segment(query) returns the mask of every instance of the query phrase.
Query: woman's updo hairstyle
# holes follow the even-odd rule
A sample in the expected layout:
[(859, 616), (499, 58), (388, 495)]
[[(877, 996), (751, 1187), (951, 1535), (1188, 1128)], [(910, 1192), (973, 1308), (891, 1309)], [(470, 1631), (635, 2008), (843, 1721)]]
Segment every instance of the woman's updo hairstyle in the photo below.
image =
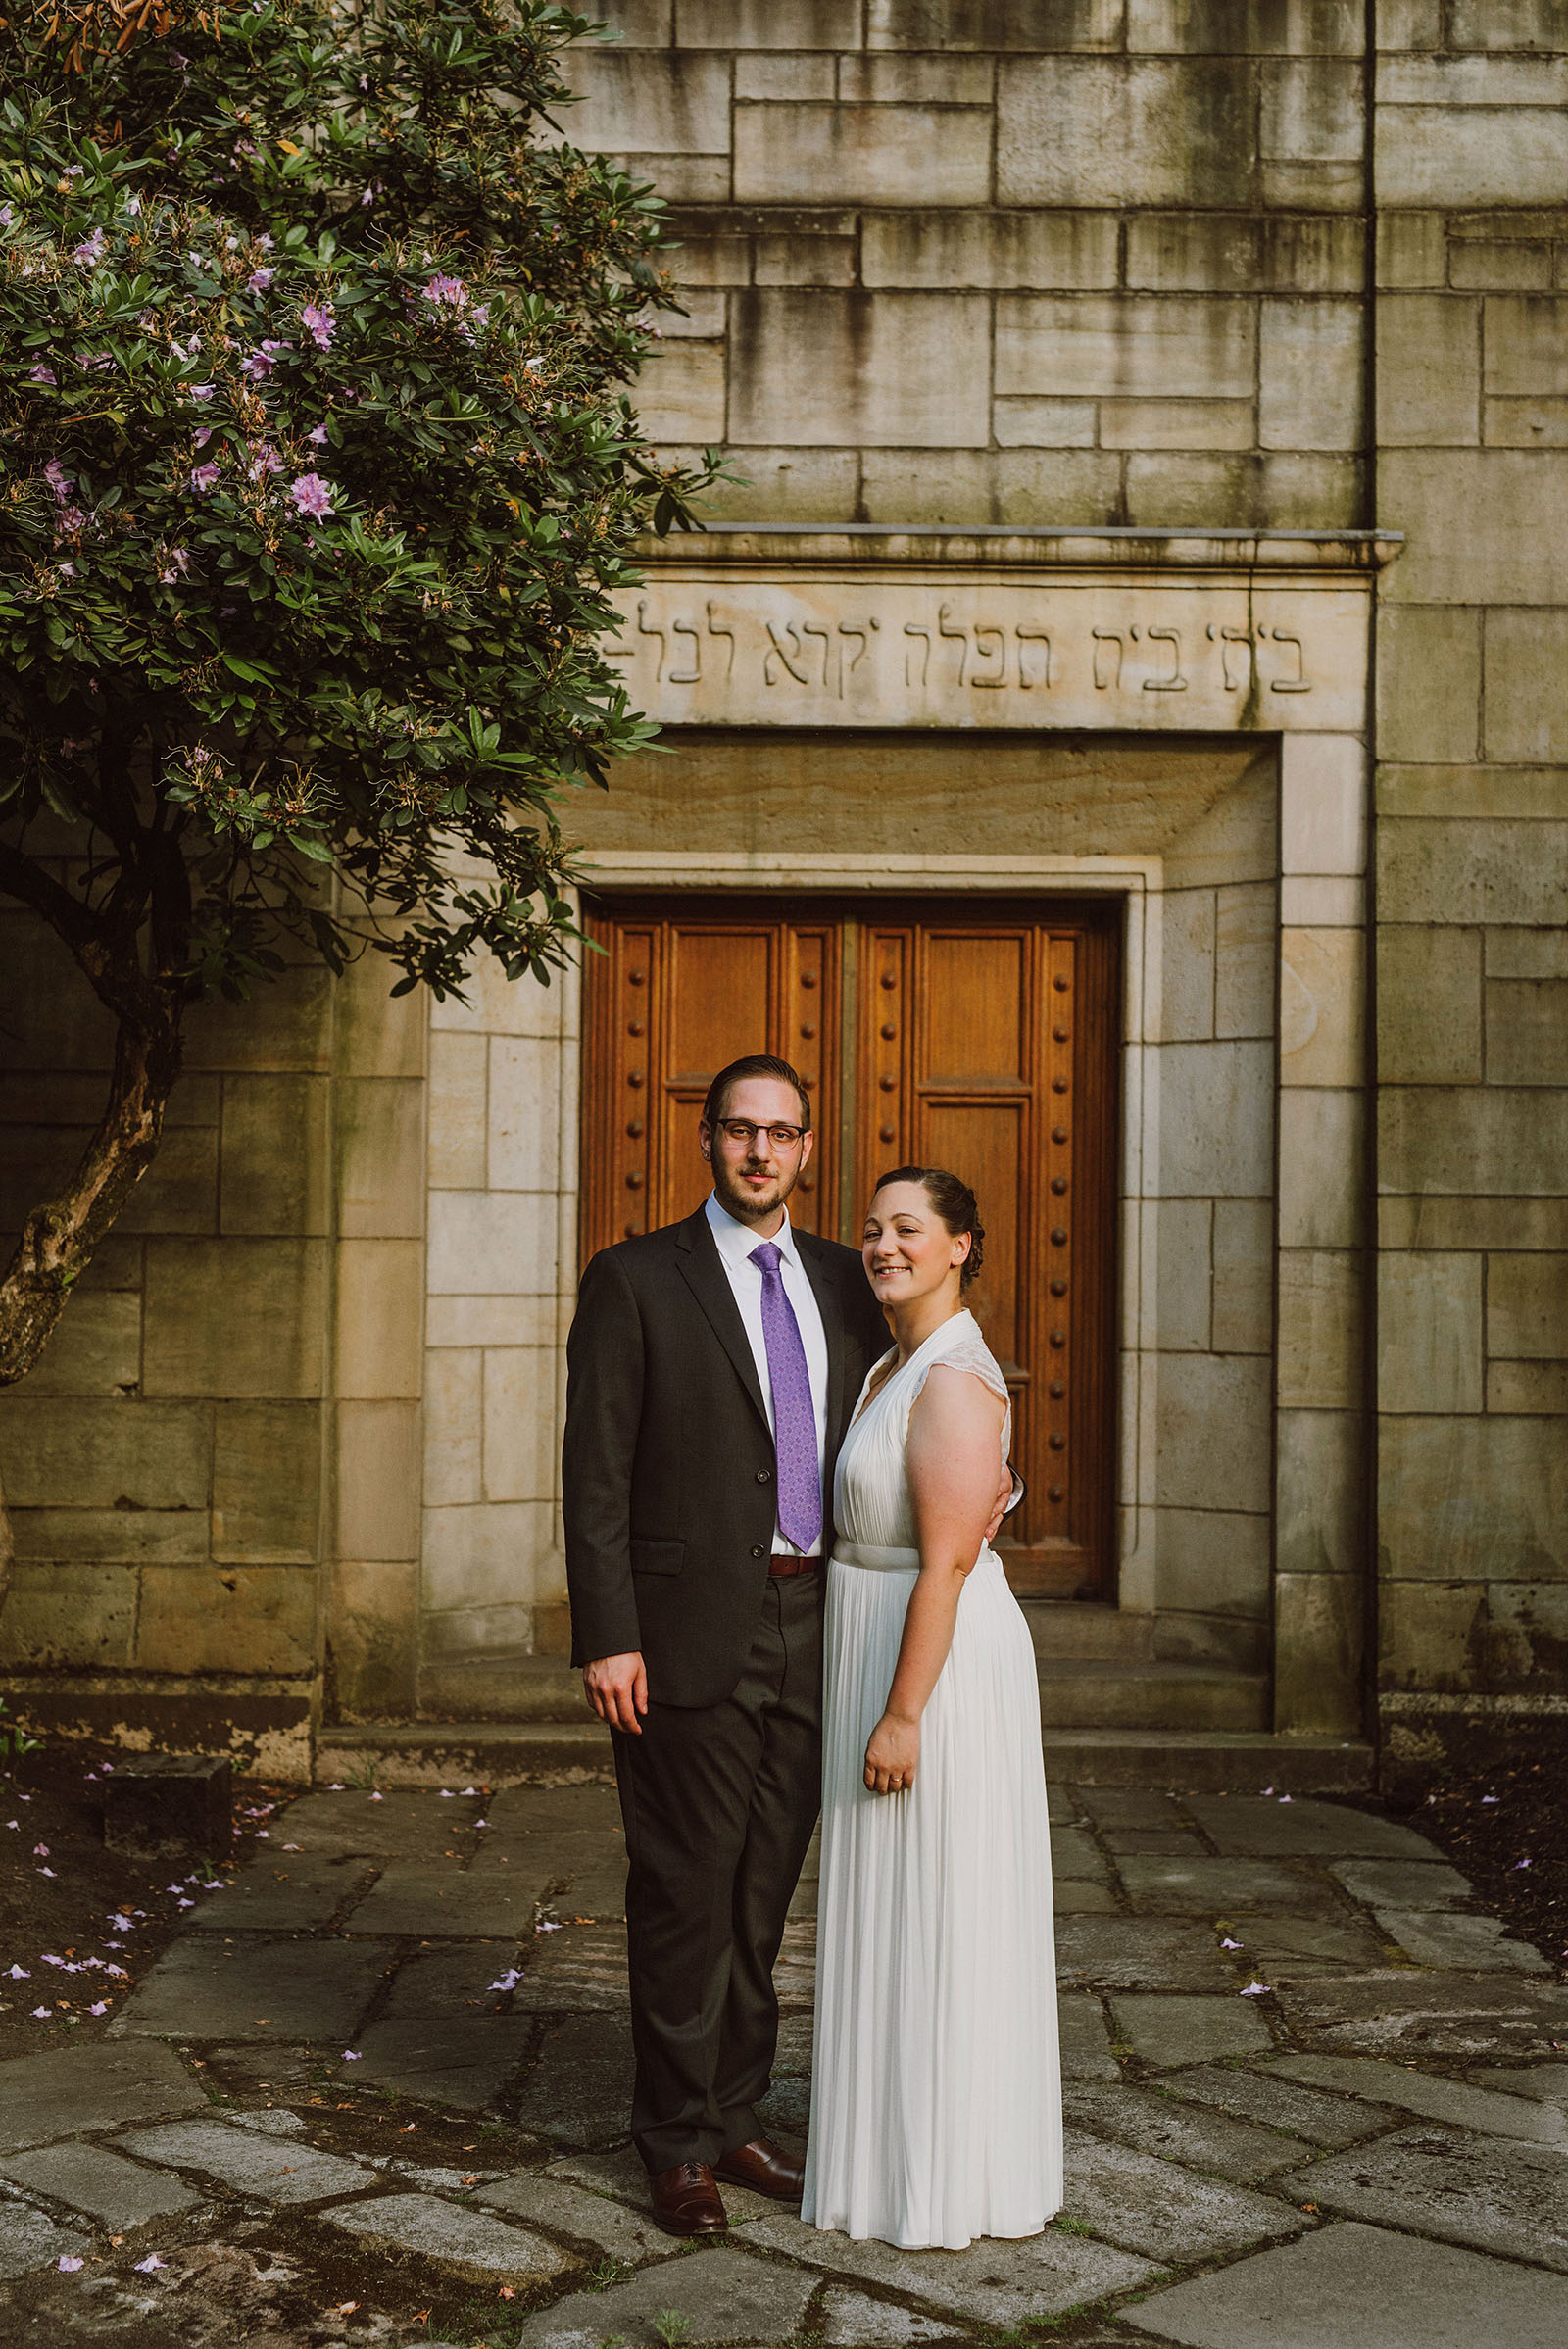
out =
[(960, 1269), (960, 1287), (967, 1289), (978, 1276), (983, 1262), (984, 1227), (980, 1220), (975, 1195), (968, 1185), (951, 1171), (907, 1165), (884, 1173), (877, 1182), (876, 1191), (897, 1183), (909, 1182), (921, 1184), (934, 1209), (952, 1235), (968, 1234), (972, 1246)]

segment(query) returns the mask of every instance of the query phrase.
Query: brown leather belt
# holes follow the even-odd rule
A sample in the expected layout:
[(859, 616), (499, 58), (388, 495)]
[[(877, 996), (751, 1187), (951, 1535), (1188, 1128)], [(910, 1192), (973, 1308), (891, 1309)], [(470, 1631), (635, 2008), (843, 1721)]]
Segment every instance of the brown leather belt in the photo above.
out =
[(816, 1571), (821, 1566), (821, 1559), (816, 1556), (802, 1556), (774, 1553), (769, 1561), (769, 1574), (771, 1578), (786, 1578)]

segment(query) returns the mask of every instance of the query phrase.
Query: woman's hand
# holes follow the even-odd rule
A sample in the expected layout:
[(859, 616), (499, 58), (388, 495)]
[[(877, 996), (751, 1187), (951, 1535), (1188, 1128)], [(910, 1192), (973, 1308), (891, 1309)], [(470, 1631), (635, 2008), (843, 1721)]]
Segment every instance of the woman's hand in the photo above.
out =
[(912, 1786), (920, 1749), (920, 1723), (885, 1712), (868, 1740), (863, 1776), (866, 1790), (879, 1794), (906, 1792)]

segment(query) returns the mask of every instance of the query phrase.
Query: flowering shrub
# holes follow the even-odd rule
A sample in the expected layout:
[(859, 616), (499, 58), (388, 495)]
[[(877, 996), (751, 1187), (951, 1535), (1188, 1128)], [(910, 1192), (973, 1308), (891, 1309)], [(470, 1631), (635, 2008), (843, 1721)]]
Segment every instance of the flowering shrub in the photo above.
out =
[(661, 204), (606, 163), (555, 142), (566, 115), (561, 52), (594, 28), (543, 0), (384, 0), (346, 30), (322, 0), (57, 0), (10, 18), (0, 49), (0, 887), (53, 924), (122, 1026), (115, 1088), (71, 1198), (35, 1211), (0, 1292), (0, 1384), (26, 1369), (74, 1278), (155, 1148), (185, 1003), (209, 988), (237, 994), (302, 949), (336, 966), (366, 943), (443, 996), (489, 951), (514, 978), (561, 962), (573, 936), (554, 803), (649, 737), (598, 645), (639, 534), (689, 522), (688, 500), (712, 475), (664, 468), (643, 442), (625, 392), (646, 344), (640, 314), (670, 299), (657, 264)]

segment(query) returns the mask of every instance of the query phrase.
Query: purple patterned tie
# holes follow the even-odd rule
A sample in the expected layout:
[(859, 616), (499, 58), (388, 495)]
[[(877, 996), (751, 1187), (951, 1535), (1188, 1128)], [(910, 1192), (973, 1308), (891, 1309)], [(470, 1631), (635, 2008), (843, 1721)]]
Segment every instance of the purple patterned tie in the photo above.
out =
[(777, 1468), (777, 1514), (780, 1531), (802, 1553), (811, 1549), (821, 1533), (821, 1468), (817, 1448), (816, 1420), (803, 1340), (780, 1274), (781, 1250), (767, 1241), (750, 1251), (750, 1261), (758, 1265), (762, 1279), (761, 1313), (772, 1398)]

